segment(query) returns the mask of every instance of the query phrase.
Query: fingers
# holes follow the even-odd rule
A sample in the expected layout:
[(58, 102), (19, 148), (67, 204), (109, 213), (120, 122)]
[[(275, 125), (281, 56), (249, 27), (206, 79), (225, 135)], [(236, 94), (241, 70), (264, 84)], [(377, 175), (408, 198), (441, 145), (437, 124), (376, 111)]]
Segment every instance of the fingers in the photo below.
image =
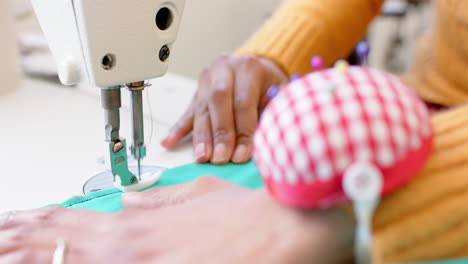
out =
[(206, 102), (206, 87), (208, 87), (210, 80), (210, 72), (208, 68), (205, 68), (200, 76), (198, 83), (199, 88), (195, 97), (193, 108), (194, 113), (193, 130), (193, 155), (196, 163), (204, 163), (208, 162), (211, 158), (212, 152), (212, 144), (211, 123), (210, 116), (208, 110), (208, 106)]
[[(54, 249), (22, 249), (9, 253), (0, 256), (0, 264), (36, 264), (53, 263), (53, 259)], [(92, 261), (81, 254), (76, 254), (72, 252), (66, 252), (65, 260), (64, 263), (69, 264), (94, 263)]]
[(51, 226), (41, 226), (25, 225), (19, 226), (6, 230), (0, 231), (0, 238), (2, 242), (0, 245), (0, 256), (24, 249), (54, 249), (57, 245), (57, 238), (72, 239), (75, 241), (83, 241), (87, 236), (80, 231), (87, 227), (82, 220), (82, 226), (78, 228), (66, 228)]
[(250, 160), (252, 139), (258, 122), (258, 115), (259, 99), (261, 96), (262, 86), (263, 70), (255, 60), (246, 58), (242, 66), (252, 74), (246, 75), (236, 75), (236, 88), (234, 94), (234, 112), (237, 136), (236, 141), (236, 146), (232, 160), (235, 163), (244, 163)]
[(227, 163), (231, 158), (235, 144), (235, 137), (236, 133), (235, 128), (233, 107), (234, 73), (230, 67), (225, 66), (223, 67), (217, 67), (214, 71), (210, 84), (209, 103), (209, 109), (213, 139), (214, 149), (211, 162), (219, 165)]
[(179, 142), (193, 130), (194, 114), (194, 103), (192, 103), (181, 118), (178, 121), (171, 129), (168, 135), (161, 141), (161, 145), (165, 148), (172, 148), (176, 146)]
[(197, 93), (190, 107), (177, 123), (166, 138), (160, 144), (167, 148), (172, 148), (193, 130), (193, 149), (195, 161), (199, 163), (211, 162), (215, 164), (224, 164), (232, 160), (235, 163), (244, 163), (250, 160), (252, 137), (258, 121), (258, 112), (268, 103), (269, 99), (266, 95), (269, 87), (274, 84), (287, 83), (288, 77), (276, 63), (266, 58), (246, 55), (242, 56), (225, 55), (219, 57), (207, 68), (200, 75)]
[[(13, 213), (5, 215), (3, 219), (8, 219), (2, 222), (0, 229), (0, 255), (6, 259), (18, 258), (16, 255), (11, 255), (7, 258), (4, 255), (25, 249), (35, 248), (36, 249), (42, 249), (54, 246), (58, 237), (73, 238), (83, 235), (81, 231), (90, 223), (94, 225), (98, 224), (97, 218), (111, 215), (86, 210), (68, 209), (60, 207), (48, 207), (39, 209)], [(102, 219), (104, 223), (108, 223), (110, 219), (108, 217)], [(38, 256), (33, 254), (26, 257), (34, 259)], [(25, 263), (34, 263), (32, 262), (22, 262)], [(82, 221), (86, 218), (86, 222)]]
[(266, 81), (266, 83), (262, 85), (262, 90), (260, 94), (259, 106), (258, 108), (260, 111), (264, 109), (271, 99), (268, 95), (269, 88), (273, 85), (277, 85), (281, 88), (288, 84), (289, 80), (288, 75), (274, 62), (266, 58), (259, 57), (258, 59), (262, 66), (261, 68), (263, 71), (263, 75), (262, 79)]
[(62, 238), (66, 240), (67, 246), (65, 253), (65, 263), (75, 264), (84, 263), (90, 263), (89, 256), (93, 254), (93, 250), (98, 250), (99, 242), (95, 240), (90, 240), (87, 236), (97, 235), (80, 231), (84, 229), (67, 229), (52, 227), (30, 229), (23, 227), (19, 227), (0, 232), (1, 241), (0, 246), (0, 264), (22, 264), (26, 263), (31, 264), (35, 264), (52, 263), (53, 256), (57, 246), (57, 239)]
[(0, 253), (0, 264), (25, 264), (23, 263), (33, 264), (52, 263), (53, 254), (52, 250), (39, 250), (24, 249), (18, 250), (13, 252), (2, 255)]
[(193, 153), (196, 163), (204, 163), (208, 162), (211, 158), (212, 154), (212, 144), (211, 121), (207, 104), (203, 103), (199, 103), (195, 108), (195, 114), (193, 134)]
[[(22, 227), (18, 227), (14, 228), (4, 231), (0, 232), (0, 238), (2, 239), (2, 243), (0, 246), (0, 255), (3, 255), (29, 248), (42, 249), (53, 249), (56, 245), (56, 239), (60, 237), (64, 237), (66, 232), (62, 231), (58, 227), (52, 230), (48, 228), (38, 228), (34, 229), (29, 226)], [(67, 237), (71, 237), (69, 234)]]
[(55, 216), (64, 209), (60, 207), (46, 207), (46, 208), (24, 211), (18, 211), (8, 212), (0, 216), (0, 231), (9, 229), (26, 224), (30, 225), (33, 224), (40, 223), (43, 225), (49, 225), (52, 220), (55, 220)]
[[(41, 227), (50, 226), (58, 227), (77, 228), (81, 227), (83, 225), (82, 218), (86, 219), (92, 222), (93, 221), (98, 218), (109, 218), (110, 215), (103, 213), (88, 210), (76, 209), (69, 209), (61, 207), (47, 207), (38, 209), (25, 211), (10, 212), (0, 215), (0, 231), (9, 229), (24, 225), (33, 226), (41, 225)], [(77, 217), (78, 214), (81, 217)]]
[(191, 182), (165, 187), (156, 188), (143, 192), (126, 193), (122, 195), (122, 201), (126, 209), (157, 209), (184, 203), (190, 200), (221, 189), (233, 186), (234, 184), (215, 176), (207, 175), (198, 178)]
[(87, 263), (101, 263), (102, 259), (116, 264), (125, 263), (153, 263), (144, 261), (148, 256), (148, 252), (143, 250), (134, 243), (124, 244), (126, 251), (116, 254), (122, 247), (118, 244), (133, 240), (146, 232), (141, 219), (148, 219), (148, 215), (140, 215), (139, 221), (132, 221), (135, 216), (121, 220), (121, 215), (94, 212), (86, 210), (68, 209), (57, 207), (52, 207), (4, 215), (4, 219), (0, 233), (0, 264), (24, 263), (33, 264), (52, 263), (52, 258), (57, 245), (57, 238), (65, 239), (67, 246), (65, 262), (70, 264)]

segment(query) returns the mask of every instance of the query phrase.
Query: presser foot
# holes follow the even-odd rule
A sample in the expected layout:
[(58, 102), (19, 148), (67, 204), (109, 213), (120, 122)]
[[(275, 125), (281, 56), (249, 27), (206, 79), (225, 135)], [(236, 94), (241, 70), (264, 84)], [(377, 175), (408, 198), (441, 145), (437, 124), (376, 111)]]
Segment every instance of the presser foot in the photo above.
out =
[[(138, 166), (131, 171), (128, 166), (127, 149), (126, 140), (122, 138), (116, 141), (106, 141), (106, 150), (108, 154), (105, 161), (106, 167), (110, 169), (109, 173), (112, 175), (110, 182), (112, 183), (112, 187), (110, 185), (109, 181), (103, 184), (107, 187), (112, 188), (113, 187), (117, 188), (124, 192), (137, 191), (147, 188), (156, 183), (162, 175), (162, 169), (154, 170), (149, 170), (143, 171), (140, 162), (138, 162)], [(86, 189), (92, 190), (97, 188), (92, 187), (88, 188), (85, 183)], [(104, 187), (100, 187), (96, 189), (101, 189)], [(86, 184), (92, 184), (91, 182)]]
[(155, 184), (161, 177), (163, 171), (161, 170), (143, 172), (141, 165), (136, 166), (136, 173), (138, 173), (140, 179), (138, 183), (131, 185), (129, 185), (125, 186), (121, 185), (119, 177), (115, 177), (114, 183), (114, 187), (118, 188), (119, 189), (123, 192), (131, 192), (140, 191), (148, 188)]
[(126, 140), (121, 138), (116, 141), (106, 141), (105, 143), (106, 151), (109, 155), (106, 156), (105, 163), (107, 167), (111, 170), (116, 179), (119, 179), (119, 184), (124, 186), (128, 186), (138, 184), (139, 180), (135, 174), (129, 171), (128, 166), (127, 149)]
[[(121, 186), (119, 181), (114, 179), (119, 179), (110, 171), (105, 171), (99, 173), (87, 180), (83, 187), (83, 193), (86, 195), (92, 192), (113, 188), (117, 188), (124, 192), (139, 191), (150, 187), (156, 183), (160, 179), (165, 168), (160, 167), (156, 166), (141, 166), (141, 179), (138, 184), (127, 186)], [(133, 166), (129, 168), (130, 172), (136, 175), (138, 172), (138, 166)]]

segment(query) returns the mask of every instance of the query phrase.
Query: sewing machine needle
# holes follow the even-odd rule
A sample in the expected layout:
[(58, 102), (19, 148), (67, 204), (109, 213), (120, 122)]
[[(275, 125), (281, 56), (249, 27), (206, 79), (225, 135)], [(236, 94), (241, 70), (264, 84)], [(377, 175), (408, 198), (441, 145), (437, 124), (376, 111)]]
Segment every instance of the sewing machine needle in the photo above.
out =
[(138, 82), (127, 84), (127, 86), (131, 94), (132, 121), (133, 138), (132, 151), (133, 156), (137, 159), (138, 165), (138, 176), (141, 181), (141, 159), (146, 156), (146, 149), (144, 141), (144, 129), (143, 106), (143, 102), (142, 98), (143, 96), (142, 92), (146, 86), (144, 82)]
[(142, 159), (138, 158), (138, 175), (140, 181), (141, 179), (141, 160)]

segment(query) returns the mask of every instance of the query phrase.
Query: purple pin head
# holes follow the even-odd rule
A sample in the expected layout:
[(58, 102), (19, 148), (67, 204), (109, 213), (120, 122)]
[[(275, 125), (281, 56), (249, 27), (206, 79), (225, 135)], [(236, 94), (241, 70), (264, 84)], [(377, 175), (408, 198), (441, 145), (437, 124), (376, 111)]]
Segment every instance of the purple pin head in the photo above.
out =
[(319, 55), (315, 55), (317, 56), (313, 56), (311, 60), (311, 65), (314, 70), (318, 70), (317, 71), (322, 69), (324, 65), (324, 63), (323, 58)]
[(367, 59), (370, 52), (370, 48), (367, 42), (365, 41), (360, 41), (356, 48), (356, 54), (360, 57), (361, 63), (361, 64), (365, 65), (367, 63)]
[(367, 57), (369, 55), (370, 49), (370, 48), (367, 42), (366, 41), (363, 41), (359, 42), (356, 48), (356, 52), (358, 56), (363, 57)]
[(279, 91), (279, 86), (277, 85), (273, 85), (268, 89), (267, 94), (268, 98), (271, 99), (275, 98), (278, 95)]
[(290, 76), (290, 81), (292, 82), (300, 79), (301, 77), (302, 76), (298, 73), (295, 73)]

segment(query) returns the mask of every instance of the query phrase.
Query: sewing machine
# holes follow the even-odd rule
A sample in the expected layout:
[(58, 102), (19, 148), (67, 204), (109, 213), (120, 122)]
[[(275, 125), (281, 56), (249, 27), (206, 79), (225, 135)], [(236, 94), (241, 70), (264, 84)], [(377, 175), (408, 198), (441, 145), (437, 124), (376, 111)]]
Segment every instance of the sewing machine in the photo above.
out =
[(9, 94), (19, 86), (20, 78), (17, 55), (18, 51), (16, 44), (16, 35), (14, 29), (14, 12), (10, 1), (1, 1), (0, 6), (0, 58), (2, 58), (0, 62), (0, 77), (2, 84), (0, 88), (0, 96)]
[[(124, 191), (133, 191), (143, 189), (153, 184), (159, 179), (161, 172), (142, 174), (141, 160), (147, 155), (144, 137), (143, 110), (143, 90), (149, 86), (144, 80), (162, 76), (167, 72), (172, 46), (176, 39), (185, 0), (143, 0), (139, 1), (125, 0), (33, 0), (34, 9), (48, 42), (54, 58), (57, 62), (60, 81), (65, 85), (75, 85), (83, 82), (87, 82), (101, 89), (102, 106), (104, 110), (105, 124), (104, 158), (107, 168), (112, 172), (114, 185)], [(131, 95), (132, 123), (132, 142), (130, 148), (131, 156), (138, 161), (136, 173), (129, 170), (129, 158), (127, 154), (127, 142), (120, 134), (121, 91), (125, 86)]]

